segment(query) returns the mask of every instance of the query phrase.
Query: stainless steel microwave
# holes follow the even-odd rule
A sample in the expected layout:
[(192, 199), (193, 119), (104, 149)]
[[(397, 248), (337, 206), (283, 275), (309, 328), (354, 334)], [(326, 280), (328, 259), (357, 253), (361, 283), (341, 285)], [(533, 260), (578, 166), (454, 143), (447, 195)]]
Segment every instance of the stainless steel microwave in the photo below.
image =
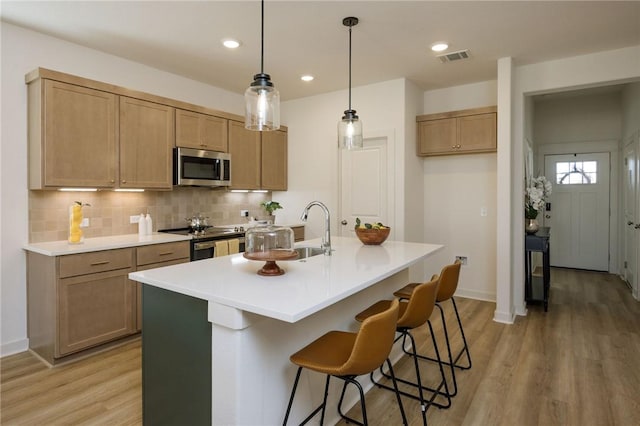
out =
[(177, 186), (204, 186), (208, 187), (231, 186), (231, 154), (206, 150), (179, 147), (174, 149), (173, 184)]

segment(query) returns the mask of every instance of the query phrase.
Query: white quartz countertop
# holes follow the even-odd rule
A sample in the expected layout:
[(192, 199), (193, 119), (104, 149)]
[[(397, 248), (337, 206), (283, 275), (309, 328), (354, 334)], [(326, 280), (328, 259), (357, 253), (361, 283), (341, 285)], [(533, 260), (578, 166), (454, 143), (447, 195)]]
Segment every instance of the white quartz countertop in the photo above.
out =
[[(265, 263), (246, 259), (240, 254), (208, 259), (177, 265), (130, 273), (130, 279), (186, 295), (261, 315), (293, 323), (325, 308), (392, 275), (425, 258), (444, 246), (432, 244), (387, 241), (379, 246), (365, 246), (356, 238), (332, 237), (333, 256), (320, 255), (293, 261), (277, 261), (278, 265), (286, 271), (285, 275), (268, 277), (261, 276), (256, 273)], [(299, 242), (296, 246), (320, 246), (320, 239)]]
[(163, 233), (152, 233), (151, 235), (141, 236), (137, 234), (128, 234), (102, 237), (86, 238), (82, 244), (69, 244), (66, 240), (62, 241), (57, 241), (27, 244), (23, 246), (25, 250), (49, 256), (58, 256), (114, 249), (140, 246), (190, 240), (191, 236)]

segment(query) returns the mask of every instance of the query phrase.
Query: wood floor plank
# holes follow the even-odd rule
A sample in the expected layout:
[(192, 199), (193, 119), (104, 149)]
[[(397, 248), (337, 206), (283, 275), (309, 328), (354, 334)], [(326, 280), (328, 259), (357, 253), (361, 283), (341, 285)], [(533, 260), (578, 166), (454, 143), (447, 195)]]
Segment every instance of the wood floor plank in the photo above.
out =
[[(494, 322), (495, 303), (459, 298), (457, 302), (474, 365), (470, 370), (456, 370), (459, 392), (449, 409), (428, 408), (427, 417), (431, 425), (578, 426), (628, 426), (640, 424), (640, 303), (632, 298), (629, 289), (618, 277), (604, 273), (552, 268), (550, 305), (548, 313), (539, 305), (529, 306), (527, 316), (516, 318), (513, 326)], [(142, 424), (140, 341), (134, 341), (123, 346), (67, 365), (49, 368), (28, 352), (0, 359), (0, 424), (9, 426), (72, 425), (109, 425), (137, 426)], [(393, 393), (375, 387), (366, 395), (370, 425), (400, 425), (400, 415)], [(462, 340), (451, 306), (444, 303), (445, 314), (454, 354), (462, 348)], [(424, 326), (415, 331), (419, 353), (434, 355), (428, 328)], [(410, 425), (422, 425), (422, 419), (417, 401), (403, 398)], [(436, 383), (440, 378), (436, 363), (422, 361), (420, 365), (426, 381)], [(445, 351), (440, 313), (435, 312), (431, 319), (443, 357)], [(396, 374), (412, 379), (415, 374), (411, 360), (403, 359), (395, 366)], [(355, 408), (350, 414), (358, 417)]]

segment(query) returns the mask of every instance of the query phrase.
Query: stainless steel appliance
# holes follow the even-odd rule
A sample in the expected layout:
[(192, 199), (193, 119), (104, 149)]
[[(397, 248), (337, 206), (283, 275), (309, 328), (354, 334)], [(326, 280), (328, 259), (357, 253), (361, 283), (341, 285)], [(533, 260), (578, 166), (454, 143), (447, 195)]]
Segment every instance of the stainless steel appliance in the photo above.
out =
[(244, 229), (241, 227), (220, 228), (211, 226), (208, 226), (201, 230), (195, 230), (190, 227), (159, 230), (161, 232), (185, 235), (189, 235), (192, 237), (190, 241), (190, 259), (193, 261), (215, 257), (215, 243), (222, 240), (239, 239), (239, 248), (240, 252), (244, 252), (245, 246)]
[(173, 184), (177, 186), (204, 186), (208, 187), (231, 186), (231, 155), (227, 153), (205, 150), (178, 147), (174, 148), (173, 163)]

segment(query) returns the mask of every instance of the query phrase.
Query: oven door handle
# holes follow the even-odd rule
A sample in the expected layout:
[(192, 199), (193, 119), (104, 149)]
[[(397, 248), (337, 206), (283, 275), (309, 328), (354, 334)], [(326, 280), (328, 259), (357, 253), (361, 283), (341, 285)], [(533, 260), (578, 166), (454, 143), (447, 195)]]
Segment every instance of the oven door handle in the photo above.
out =
[(204, 250), (212, 248), (216, 247), (215, 246), (215, 241), (209, 241), (207, 242), (202, 242), (194, 243), (194, 250)]

